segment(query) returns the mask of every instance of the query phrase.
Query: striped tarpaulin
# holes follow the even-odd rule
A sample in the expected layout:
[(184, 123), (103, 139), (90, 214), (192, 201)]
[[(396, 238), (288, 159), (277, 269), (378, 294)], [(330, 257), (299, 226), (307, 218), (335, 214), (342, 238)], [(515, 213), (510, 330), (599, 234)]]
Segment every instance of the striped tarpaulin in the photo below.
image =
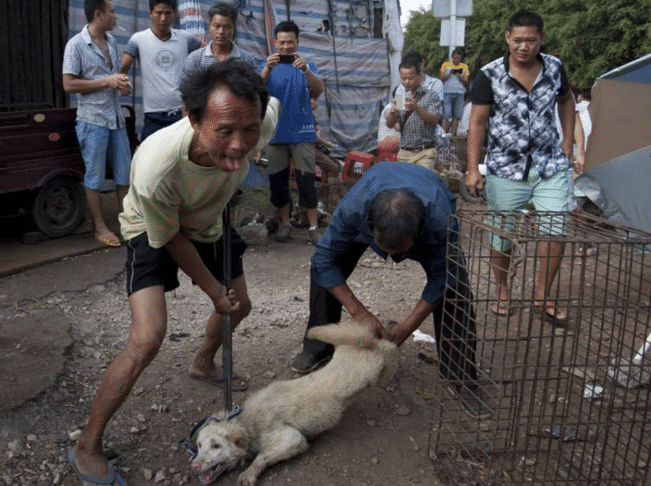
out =
[(275, 28), (277, 24), (277, 15), (272, 0), (263, 0), (264, 10), (264, 22), (267, 47), (267, 54), (270, 55), (276, 53), (277, 51), (275, 39)]
[(180, 0), (178, 3), (178, 14), (180, 21), (181, 28), (191, 33), (197, 37), (203, 42), (206, 42), (206, 31), (202, 14), (201, 5), (198, 0)]
[[(316, 63), (325, 85), (324, 95), (320, 96), (317, 117), (325, 136), (338, 146), (333, 155), (344, 156), (350, 150), (370, 151), (377, 147), (377, 127), (381, 108), (388, 100), (391, 81), (389, 69), (389, 52), (391, 47), (386, 39), (370, 37), (375, 13), (368, 10), (368, 6), (398, 0), (380, 0), (370, 3), (365, 0), (293, 0), (289, 3), (291, 19), (301, 28), (298, 52), (307, 59)], [(288, 13), (284, 0), (231, 0), (239, 9), (236, 43), (262, 61), (267, 58), (270, 47), (265, 22), (265, 1), (275, 10), (276, 23), (287, 19)], [(150, 26), (148, 0), (114, 0), (119, 26), (113, 32), (122, 53), (131, 35)], [(205, 30), (208, 20), (206, 15), (214, 0), (180, 1), (179, 14), (187, 3), (195, 5), (183, 14), (184, 29), (200, 28), (193, 24), (192, 16), (200, 11)], [(76, 35), (86, 23), (82, 0), (69, 0), (69, 37)], [(135, 105), (139, 130), (142, 123), (142, 95), (139, 69), (136, 64), (133, 80), (135, 88), (134, 96), (123, 97), (122, 103)], [(333, 23), (331, 32), (323, 32), (323, 20), (331, 18)], [(332, 32), (336, 35), (333, 44)]]

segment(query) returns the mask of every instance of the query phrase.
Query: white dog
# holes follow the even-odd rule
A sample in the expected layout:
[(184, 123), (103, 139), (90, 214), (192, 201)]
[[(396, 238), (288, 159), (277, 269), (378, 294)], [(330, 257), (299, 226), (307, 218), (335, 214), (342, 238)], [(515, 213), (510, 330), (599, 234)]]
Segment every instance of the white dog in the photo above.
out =
[(240, 414), (224, 412), (208, 419), (196, 434), (197, 454), (191, 464), (203, 484), (211, 484), (225, 471), (232, 469), (245, 459), (254, 458), (251, 464), (238, 478), (237, 486), (253, 486), (259, 476), (268, 466), (305, 452), (308, 448), (306, 437), (313, 436), (333, 427), (339, 422), (346, 405), (346, 400), (367, 387), (378, 383), (381, 378), (391, 378), (397, 364), (396, 346), (389, 340), (376, 338), (369, 327), (351, 322), (314, 327), (309, 332), (308, 337), (335, 345), (335, 351), (331, 361), (324, 367), (308, 375), (292, 380), (274, 382), (250, 396), (244, 403)]

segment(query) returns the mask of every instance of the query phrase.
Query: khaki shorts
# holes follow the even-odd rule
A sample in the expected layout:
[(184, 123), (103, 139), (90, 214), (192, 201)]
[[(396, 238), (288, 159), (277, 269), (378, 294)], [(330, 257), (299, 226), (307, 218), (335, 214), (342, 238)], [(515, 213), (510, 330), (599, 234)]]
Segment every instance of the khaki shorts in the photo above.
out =
[(295, 170), (315, 174), (315, 142), (306, 142), (297, 144), (267, 145), (265, 150), (268, 160), (268, 174), (275, 174), (289, 167), (290, 160), (292, 160)]
[(397, 160), (403, 162), (412, 163), (434, 170), (437, 154), (436, 148), (431, 148), (419, 151), (415, 151), (400, 149), (397, 155)]

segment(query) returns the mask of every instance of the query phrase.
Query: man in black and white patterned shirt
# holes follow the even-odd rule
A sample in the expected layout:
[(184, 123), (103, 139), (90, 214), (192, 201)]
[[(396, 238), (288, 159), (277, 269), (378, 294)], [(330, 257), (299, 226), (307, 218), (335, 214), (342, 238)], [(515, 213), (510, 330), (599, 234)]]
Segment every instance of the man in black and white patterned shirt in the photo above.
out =
[[(487, 209), (491, 211), (518, 211), (532, 204), (539, 211), (564, 212), (568, 210), (569, 192), (569, 171), (571, 163), (574, 123), (574, 102), (563, 65), (558, 58), (539, 52), (545, 37), (542, 18), (534, 12), (521, 11), (511, 17), (506, 35), (509, 52), (502, 58), (496, 59), (482, 68), (475, 79), (471, 92), (472, 109), (468, 137), (468, 166), (465, 183), (471, 194), (485, 185), (478, 168), (485, 141), (487, 172), (486, 181)], [(535, 289), (535, 310), (557, 325), (566, 325), (567, 311), (559, 308), (550, 296), (551, 286), (559, 268), (564, 248), (563, 242), (553, 241), (540, 243), (538, 256), (541, 262)], [(496, 280), (497, 301), (491, 308), (496, 315), (509, 315), (508, 270), (512, 251), (511, 240), (493, 236), (491, 262)], [(540, 228), (542, 233), (563, 234), (563, 224), (554, 222), (549, 229)], [(555, 109), (557, 103), (563, 136), (561, 141), (555, 126)]]
[(424, 87), (421, 83), (421, 65), (411, 57), (402, 61), (399, 66), (401, 81), (405, 89), (404, 98), (399, 103), (395, 98), (387, 117), (387, 127), (393, 127), (398, 122), (401, 128), (400, 147), (397, 157), (399, 161), (414, 163), (434, 170), (438, 139), (436, 135), (438, 121), (442, 111), (442, 102), (436, 94)]

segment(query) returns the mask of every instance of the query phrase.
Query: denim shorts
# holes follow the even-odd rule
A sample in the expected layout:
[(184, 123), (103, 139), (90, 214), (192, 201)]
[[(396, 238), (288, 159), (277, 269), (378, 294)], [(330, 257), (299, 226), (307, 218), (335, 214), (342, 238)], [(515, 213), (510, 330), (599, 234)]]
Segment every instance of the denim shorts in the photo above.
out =
[(91, 190), (100, 190), (106, 178), (106, 161), (108, 160), (112, 167), (113, 173), (113, 180), (116, 185), (128, 186), (130, 182), (131, 152), (126, 127), (115, 129), (110, 129), (78, 120), (76, 126), (76, 132), (86, 169), (84, 180), (84, 186)]
[(456, 93), (445, 93), (443, 103), (443, 114), (442, 119), (447, 120), (453, 118), (460, 119), (463, 117), (464, 103), (464, 94)]

